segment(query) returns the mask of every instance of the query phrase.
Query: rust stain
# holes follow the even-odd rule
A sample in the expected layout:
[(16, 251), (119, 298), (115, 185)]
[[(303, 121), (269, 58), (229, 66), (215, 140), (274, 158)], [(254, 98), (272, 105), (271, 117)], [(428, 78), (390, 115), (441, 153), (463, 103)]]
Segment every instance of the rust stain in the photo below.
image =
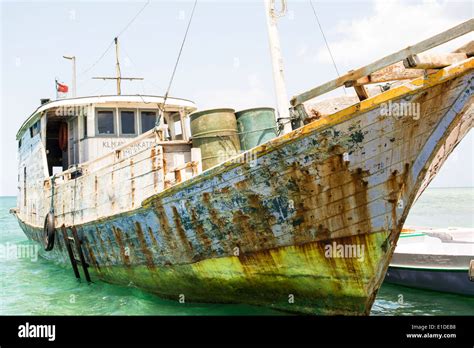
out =
[(153, 232), (151, 228), (152, 227), (148, 227), (148, 232), (153, 245), (156, 250), (159, 250), (159, 245)]
[(397, 209), (397, 205), (405, 186), (409, 173), (410, 164), (405, 163), (403, 173), (399, 175), (397, 170), (393, 171), (387, 180), (385, 184), (388, 193), (387, 200), (391, 205), (392, 230), (394, 231), (403, 226), (398, 226)]
[(96, 232), (102, 252), (107, 259), (108, 259), (107, 254), (108, 256), (108, 252), (110, 252), (110, 249), (105, 246), (103, 241), (101, 237), (101, 233), (100, 229), (96, 226)]
[[(115, 196), (111, 201), (112, 210), (113, 212), (115, 210), (116, 202)], [(111, 184), (110, 182), (111, 187), (114, 187), (114, 172), (112, 169), (111, 174)]]
[(162, 233), (164, 239), (167, 245), (167, 249), (171, 251), (175, 250), (177, 249), (176, 242), (174, 237), (173, 232), (169, 224), (167, 216), (162, 205), (161, 201), (158, 200), (156, 203), (155, 209), (160, 226), (160, 229)]
[(154, 269), (155, 265), (153, 259), (153, 255), (151, 251), (148, 248), (141, 225), (139, 222), (135, 222), (135, 229), (140, 245), (142, 252), (146, 259), (146, 265), (148, 269)]
[(249, 248), (253, 250), (261, 248), (268, 248), (276, 245), (276, 239), (273, 233), (271, 226), (275, 221), (275, 218), (265, 206), (257, 194), (250, 194), (247, 196), (249, 212), (248, 214), (238, 210), (233, 212), (232, 223), (239, 228), (237, 229), (241, 232), (239, 240), (235, 240), (234, 243), (237, 242), (241, 245), (245, 245), (244, 252)]
[(88, 252), (93, 265), (96, 270), (100, 273), (101, 270), (99, 265), (96, 259), (95, 255), (87, 237), (88, 236), (84, 236), (85, 243), (86, 245), (86, 249)]
[(212, 243), (212, 242), (208, 237), (205, 232), (203, 225), (200, 222), (195, 209), (191, 207), (191, 220), (197, 237), (201, 243), (205, 248), (209, 247)]
[(134, 163), (133, 159), (130, 159), (130, 168), (131, 186), (131, 205), (133, 209), (135, 206), (135, 188), (134, 169)]
[(293, 219), (293, 226), (295, 230), (293, 239), (295, 244), (302, 243), (315, 238), (329, 238), (332, 231), (348, 228), (352, 225), (362, 222), (362, 228), (358, 228), (358, 233), (365, 233), (370, 231), (370, 216), (367, 206), (367, 182), (365, 178), (370, 174), (360, 168), (353, 171), (349, 170), (340, 153), (345, 151), (342, 147), (335, 147), (331, 150), (337, 154), (328, 158), (322, 162), (316, 163), (307, 168), (301, 168), (294, 163), (288, 177), (295, 186), (290, 195), (297, 212)]
[(97, 208), (98, 196), (98, 180), (97, 176), (94, 176), (94, 200), (95, 204), (94, 204)]
[(112, 226), (112, 230), (115, 237), (115, 239), (118, 245), (120, 250), (120, 254), (124, 264), (129, 269), (131, 265), (130, 260), (129, 253), (126, 252), (125, 246), (122, 238), (121, 231), (120, 229), (115, 227), (116, 226)]
[(192, 252), (193, 248), (191, 243), (188, 239), (186, 235), (185, 231), (182, 225), (180, 217), (176, 207), (174, 206), (172, 207), (174, 222), (175, 222), (177, 234), (181, 242), (181, 243), (188, 252)]
[(118, 260), (118, 258), (115, 252), (115, 248), (114, 247), (111, 239), (109, 235), (107, 235), (107, 243), (109, 248), (107, 249), (111, 255), (114, 259), (114, 260)]
[(176, 172), (175, 170), (175, 178), (177, 183), (180, 183), (182, 180), (181, 170), (177, 170)]
[(158, 158), (155, 147), (152, 147), (150, 156), (151, 160), (153, 176), (153, 185), (155, 192), (158, 186), (158, 179), (159, 181), (158, 173), (159, 167), (157, 164)]

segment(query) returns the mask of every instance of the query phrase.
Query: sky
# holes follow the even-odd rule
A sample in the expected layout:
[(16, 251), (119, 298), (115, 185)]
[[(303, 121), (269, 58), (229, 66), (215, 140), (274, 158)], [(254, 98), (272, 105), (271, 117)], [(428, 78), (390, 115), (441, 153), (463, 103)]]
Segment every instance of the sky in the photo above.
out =
[[(119, 33), (122, 76), (144, 77), (144, 81), (122, 82), (122, 94), (164, 94), (172, 71), (193, 5), (193, 1), (151, 1), (131, 25), (126, 27), (147, 1), (0, 1), (0, 195), (15, 195), (17, 191), (16, 132), (25, 119), (39, 106), (40, 98), (55, 98), (55, 78), (71, 86), (71, 64), (62, 55), (75, 55), (77, 59), (77, 95), (81, 96), (116, 93), (114, 81), (92, 80), (94, 76), (113, 76), (115, 72), (114, 48), (109, 45)], [(275, 106), (273, 83), (264, 12), (263, 0), (231, 1), (209, 1), (199, 0), (171, 90), (171, 96), (194, 100), (199, 108), (228, 107), (239, 109), (260, 106)], [(469, 1), (381, 1), (320, 1), (312, 0), (332, 51), (338, 70), (345, 73), (474, 17), (473, 3)], [(337, 77), (309, 1), (287, 1), (287, 14), (278, 21), (288, 95), (292, 96)], [(474, 187), (474, 134), (472, 130), (455, 150), (430, 187)], [(460, 46), (469, 39), (465, 37), (436, 49), (447, 52)], [(331, 94), (344, 93), (340, 90)]]

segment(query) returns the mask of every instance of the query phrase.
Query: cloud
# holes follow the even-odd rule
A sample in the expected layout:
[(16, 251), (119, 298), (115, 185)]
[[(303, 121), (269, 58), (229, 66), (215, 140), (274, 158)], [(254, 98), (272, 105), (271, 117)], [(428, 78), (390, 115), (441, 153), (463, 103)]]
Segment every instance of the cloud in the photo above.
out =
[[(425, 0), (417, 3), (395, 0), (376, 0), (372, 2), (373, 6), (372, 15), (347, 21), (342, 21), (337, 24), (335, 29), (338, 39), (331, 41), (330, 46), (337, 64), (345, 70), (356, 68), (434, 35), (458, 24), (470, 18), (472, 13), (468, 2), (430, 1)], [(316, 55), (316, 60), (320, 63), (330, 63), (330, 57), (325, 46), (321, 46)], [(465, 38), (452, 43), (447, 47), (442, 51), (450, 51), (466, 42)]]
[(195, 93), (193, 100), (199, 101), (198, 105), (199, 109), (204, 109), (226, 107), (233, 108), (238, 110), (265, 105), (273, 105), (273, 96), (269, 93), (268, 88), (262, 84), (262, 82), (257, 74), (250, 74), (246, 77), (247, 81), (246, 88), (229, 88), (207, 89), (201, 90)]

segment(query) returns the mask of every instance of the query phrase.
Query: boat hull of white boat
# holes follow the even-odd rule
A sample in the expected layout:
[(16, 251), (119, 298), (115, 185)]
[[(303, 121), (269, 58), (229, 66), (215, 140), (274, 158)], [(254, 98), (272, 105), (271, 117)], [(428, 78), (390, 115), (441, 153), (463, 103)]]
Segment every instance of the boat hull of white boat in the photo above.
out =
[(385, 279), (386, 282), (411, 287), (436, 291), (453, 293), (463, 295), (474, 296), (474, 229), (424, 229), (413, 233), (402, 234)]

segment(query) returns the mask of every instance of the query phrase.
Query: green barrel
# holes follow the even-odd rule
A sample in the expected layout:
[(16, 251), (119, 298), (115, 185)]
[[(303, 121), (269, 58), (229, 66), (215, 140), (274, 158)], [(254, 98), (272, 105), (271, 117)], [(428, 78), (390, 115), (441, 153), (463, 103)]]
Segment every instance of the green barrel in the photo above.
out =
[(277, 129), (275, 116), (275, 112), (274, 108), (263, 107), (257, 108), (243, 110), (236, 113), (237, 123), (239, 134), (240, 142), (242, 150), (249, 150), (277, 136)]
[(210, 168), (240, 153), (240, 144), (237, 132), (237, 124), (235, 116), (235, 110), (231, 109), (213, 109), (196, 112), (190, 115), (190, 123), (193, 146), (201, 149), (202, 165), (203, 170)]

